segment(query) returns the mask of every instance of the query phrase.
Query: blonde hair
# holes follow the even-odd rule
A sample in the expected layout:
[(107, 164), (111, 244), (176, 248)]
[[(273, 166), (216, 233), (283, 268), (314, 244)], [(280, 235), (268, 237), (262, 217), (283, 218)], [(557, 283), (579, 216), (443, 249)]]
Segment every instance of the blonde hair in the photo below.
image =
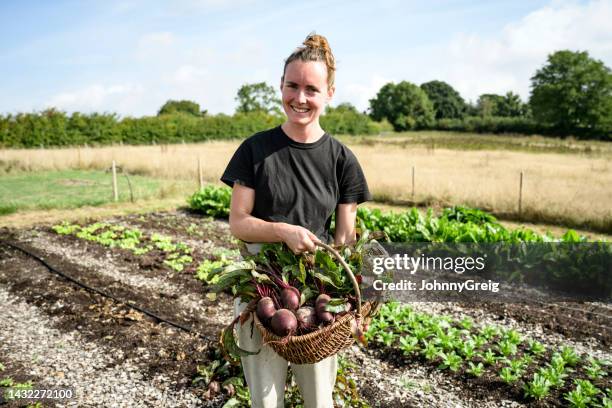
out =
[(327, 82), (328, 88), (332, 87), (334, 83), (336, 66), (334, 57), (326, 37), (311, 32), (306, 38), (302, 44), (304, 45), (299, 47), (285, 60), (283, 72), (283, 79), (288, 64), (294, 61), (299, 60), (303, 62), (307, 62), (312, 61), (316, 62), (321, 61), (326, 65), (327, 71)]

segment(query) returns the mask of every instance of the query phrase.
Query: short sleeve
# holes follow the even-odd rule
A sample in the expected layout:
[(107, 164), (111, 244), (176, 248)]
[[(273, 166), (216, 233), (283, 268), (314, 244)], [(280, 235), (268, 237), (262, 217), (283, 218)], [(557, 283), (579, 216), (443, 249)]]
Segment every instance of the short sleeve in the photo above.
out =
[(252, 149), (247, 139), (241, 144), (232, 157), (225, 170), (220, 180), (232, 188), (236, 181), (243, 185), (251, 188), (255, 188), (253, 157)]
[(342, 165), (342, 169), (339, 184), (339, 204), (356, 203), (358, 204), (372, 199), (363, 171), (355, 155), (346, 147), (345, 155), (345, 159)]

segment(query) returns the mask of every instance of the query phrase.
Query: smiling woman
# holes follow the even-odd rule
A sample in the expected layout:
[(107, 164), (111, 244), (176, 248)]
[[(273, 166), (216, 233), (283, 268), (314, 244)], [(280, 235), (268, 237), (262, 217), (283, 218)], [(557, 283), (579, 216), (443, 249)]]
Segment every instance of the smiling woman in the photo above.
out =
[[(334, 242), (338, 245), (355, 241), (356, 205), (371, 198), (363, 172), (355, 156), (344, 144), (333, 138), (322, 129), (319, 120), (327, 104), (334, 95), (335, 62), (326, 38), (319, 35), (309, 35), (302, 45), (287, 58), (281, 79), (282, 102), (287, 118), (281, 126), (254, 135), (243, 142), (230, 160), (221, 180), (233, 188), (230, 212), (230, 228), (235, 237), (249, 243), (284, 242), (293, 252), (314, 251), (316, 241)], [(242, 364), (251, 395), (252, 407), (282, 407), (288, 362), (263, 343), (259, 331), (250, 329), (250, 319), (238, 328), (238, 342), (241, 348), (254, 351), (261, 350), (259, 354), (242, 357)], [(336, 378), (337, 360), (335, 355), (314, 364), (291, 365), (303, 397), (305, 407), (333, 408), (332, 392)], [(235, 299), (235, 314), (239, 314), (248, 306), (240, 299)], [(332, 217), (335, 213), (336, 221), (334, 237), (329, 234)], [(254, 252), (259, 245), (250, 245)]]
[(325, 36), (310, 35), (304, 43), (305, 47), (299, 48), (286, 60), (283, 75), (281, 79), (282, 103), (288, 119), (282, 126), (284, 131), (303, 142), (314, 142), (324, 133), (319, 124), (319, 118), (326, 106), (333, 96), (335, 91), (334, 83), (335, 75), (335, 60)]

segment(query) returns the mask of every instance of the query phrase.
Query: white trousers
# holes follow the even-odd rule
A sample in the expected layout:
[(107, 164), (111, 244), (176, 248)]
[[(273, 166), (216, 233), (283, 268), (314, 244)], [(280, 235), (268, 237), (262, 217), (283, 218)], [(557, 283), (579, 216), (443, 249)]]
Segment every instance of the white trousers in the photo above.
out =
[[(281, 357), (270, 347), (263, 344), (261, 335), (255, 326), (251, 332), (252, 317), (244, 325), (236, 324), (238, 346), (246, 350), (251, 351), (261, 350), (259, 354), (246, 356), (241, 358), (242, 365), (246, 380), (250, 391), (252, 408), (283, 408), (288, 362)], [(337, 373), (337, 357), (334, 355), (315, 364), (291, 365), (292, 370), (303, 397), (305, 408), (333, 408), (333, 400), (332, 395)], [(236, 317), (248, 305), (235, 298), (234, 305), (234, 313)]]

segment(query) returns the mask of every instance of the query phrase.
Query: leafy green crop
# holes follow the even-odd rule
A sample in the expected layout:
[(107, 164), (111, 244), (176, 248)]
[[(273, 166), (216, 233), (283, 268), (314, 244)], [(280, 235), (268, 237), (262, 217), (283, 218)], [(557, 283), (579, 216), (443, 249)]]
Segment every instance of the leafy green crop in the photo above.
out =
[(206, 215), (214, 217), (225, 217), (229, 216), (229, 212), (231, 197), (231, 189), (225, 187), (221, 187), (213, 185), (209, 185), (201, 190), (193, 194), (188, 200), (189, 207)]
[(535, 373), (532, 381), (524, 385), (525, 396), (533, 398), (538, 400), (546, 397), (549, 393), (551, 385), (550, 381), (545, 377), (538, 373)]
[(480, 362), (476, 364), (470, 361), (468, 364), (468, 368), (466, 371), (470, 374), (476, 377), (481, 377), (484, 371), (484, 367), (483, 363)]
[(118, 247), (132, 252), (135, 255), (143, 255), (155, 248), (164, 252), (164, 258), (163, 263), (172, 269), (179, 272), (183, 270), (186, 266), (194, 261), (191, 255), (192, 250), (187, 244), (180, 242), (174, 242), (171, 237), (164, 236), (155, 233), (148, 237), (143, 234), (140, 230), (127, 228), (123, 226), (99, 222), (84, 226), (63, 222), (52, 227), (53, 232), (63, 235), (73, 235), (79, 238), (94, 242), (110, 248)]
[[(597, 395), (602, 392), (596, 387), (588, 380), (575, 380), (574, 383), (576, 387), (565, 395), (565, 400), (569, 402), (572, 407), (581, 408), (586, 407), (591, 405)], [(604, 401), (608, 399), (607, 397), (604, 397)], [(603, 404), (600, 406), (608, 406)], [(609, 399), (607, 402), (609, 403)]]
[[(481, 210), (460, 206), (444, 209), (439, 217), (434, 216), (431, 208), (424, 214), (415, 208), (403, 212), (395, 213), (359, 206), (357, 214), (361, 231), (383, 231), (391, 242), (430, 243), (473, 243), (478, 244), (503, 243), (507, 244), (534, 243), (539, 245), (520, 246), (518, 254), (516, 245), (496, 245), (487, 260), (488, 269), (496, 272), (492, 278), (530, 284), (536, 286), (546, 285), (553, 289), (608, 297), (612, 291), (612, 283), (609, 279), (605, 265), (612, 255), (612, 245), (605, 242), (585, 248), (577, 245), (587, 240), (572, 230), (568, 230), (563, 236), (557, 239), (549, 234), (542, 235), (524, 227), (510, 230), (501, 225), (493, 215)], [(208, 186), (189, 198), (190, 208), (208, 215), (223, 217), (228, 216), (232, 190), (226, 187)], [(336, 286), (346, 284), (335, 279), (333, 275), (326, 283)], [(569, 244), (560, 247), (559, 243)], [(566, 265), (559, 269), (558, 264)]]
[[(358, 216), (365, 228), (371, 231), (384, 231), (392, 242), (476, 242), (480, 243), (497, 242), (517, 243), (522, 242), (549, 242), (555, 240), (551, 235), (541, 235), (527, 228), (520, 228), (513, 230), (509, 230), (502, 226), (493, 215), (481, 210), (460, 206), (444, 209), (440, 217), (435, 217), (431, 208), (423, 215), (415, 208), (400, 213), (384, 212), (378, 209), (370, 209), (366, 207), (358, 207)], [(188, 200), (190, 208), (208, 215), (218, 217), (228, 217), (231, 198), (231, 189), (224, 186), (209, 185), (192, 195)], [(560, 238), (561, 242), (585, 242), (586, 238), (579, 236), (574, 230), (569, 230)]]

